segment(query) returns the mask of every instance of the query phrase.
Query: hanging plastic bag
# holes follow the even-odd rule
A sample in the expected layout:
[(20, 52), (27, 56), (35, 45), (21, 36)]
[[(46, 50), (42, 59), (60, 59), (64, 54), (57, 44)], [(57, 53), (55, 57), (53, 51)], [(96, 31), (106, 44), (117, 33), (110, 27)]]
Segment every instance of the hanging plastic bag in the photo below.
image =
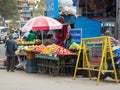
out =
[(72, 6), (73, 2), (72, 0), (59, 0), (59, 6)]

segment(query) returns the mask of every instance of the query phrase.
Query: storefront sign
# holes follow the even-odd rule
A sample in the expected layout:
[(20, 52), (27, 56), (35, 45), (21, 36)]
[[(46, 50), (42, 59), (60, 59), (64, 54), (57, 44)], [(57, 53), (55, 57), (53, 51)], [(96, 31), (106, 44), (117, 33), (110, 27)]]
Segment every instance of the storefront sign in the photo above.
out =
[(47, 16), (50, 17), (54, 18), (58, 18), (58, 0), (46, 0), (46, 4)]
[(82, 38), (82, 29), (78, 28), (80, 29), (73, 29), (69, 30), (69, 34), (71, 34), (73, 38), (73, 39), (76, 43), (80, 44), (80, 42)]

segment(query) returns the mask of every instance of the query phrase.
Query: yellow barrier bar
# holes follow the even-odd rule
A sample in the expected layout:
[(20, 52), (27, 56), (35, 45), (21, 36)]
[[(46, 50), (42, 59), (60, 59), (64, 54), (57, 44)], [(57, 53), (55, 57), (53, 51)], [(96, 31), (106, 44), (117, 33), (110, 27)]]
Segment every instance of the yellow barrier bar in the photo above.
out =
[(101, 72), (99, 71), (101, 71), (104, 59), (106, 52), (105, 54), (106, 50), (105, 52), (106, 48), (105, 50), (106, 46), (106, 38), (105, 41), (105, 45), (103, 46), (102, 57), (100, 64), (98, 75), (97, 82), (98, 85), (100, 77)]
[[(100, 70), (100, 72), (114, 72), (114, 70), (108, 70), (110, 71), (106, 70)], [(78, 70), (88, 70), (89, 68), (78, 68)], [(90, 68), (90, 71), (99, 71), (99, 69), (92, 69)]]
[(112, 64), (114, 72), (114, 73), (116, 84), (118, 84), (118, 79), (116, 71), (115, 64), (113, 59), (113, 55), (111, 46), (110, 39), (108, 36), (107, 39), (109, 45), (108, 45), (110, 49), (110, 55), (112, 60)]
[(75, 80), (78, 67), (80, 56), (80, 55), (82, 48), (82, 42), (81, 40), (80, 48), (78, 53), (77, 62), (76, 60), (76, 65), (73, 78)]
[(86, 63), (88, 67), (88, 73), (90, 80), (91, 78), (91, 74), (90, 69), (90, 65), (88, 61), (88, 58), (86, 46), (84, 44), (84, 49), (85, 53), (84, 51)]

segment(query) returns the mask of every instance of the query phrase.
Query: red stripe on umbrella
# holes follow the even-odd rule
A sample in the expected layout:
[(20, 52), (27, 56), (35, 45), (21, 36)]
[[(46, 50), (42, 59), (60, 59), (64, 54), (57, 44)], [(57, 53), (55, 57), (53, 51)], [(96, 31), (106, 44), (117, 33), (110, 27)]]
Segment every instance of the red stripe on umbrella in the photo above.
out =
[(40, 17), (36, 17), (34, 21), (33, 26), (32, 25), (33, 30), (49, 30), (49, 25), (45, 17), (41, 16)]
[[(48, 30), (61, 29), (63, 26), (60, 22), (52, 18), (44, 16), (40, 16), (36, 17), (27, 22), (22, 29), (22, 31), (26, 32), (24, 31), (30, 31), (32, 29), (34, 30), (32, 31), (43, 30)], [(29, 28), (30, 30), (28, 30)], [(25, 29), (26, 29), (27, 30), (25, 30)]]

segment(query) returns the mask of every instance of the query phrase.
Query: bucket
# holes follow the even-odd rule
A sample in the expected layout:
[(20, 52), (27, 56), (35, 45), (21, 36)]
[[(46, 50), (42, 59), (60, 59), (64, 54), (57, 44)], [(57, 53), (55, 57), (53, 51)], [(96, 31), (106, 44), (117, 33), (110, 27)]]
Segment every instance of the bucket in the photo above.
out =
[(26, 73), (37, 73), (39, 69), (38, 66), (27, 66), (26, 69)]

